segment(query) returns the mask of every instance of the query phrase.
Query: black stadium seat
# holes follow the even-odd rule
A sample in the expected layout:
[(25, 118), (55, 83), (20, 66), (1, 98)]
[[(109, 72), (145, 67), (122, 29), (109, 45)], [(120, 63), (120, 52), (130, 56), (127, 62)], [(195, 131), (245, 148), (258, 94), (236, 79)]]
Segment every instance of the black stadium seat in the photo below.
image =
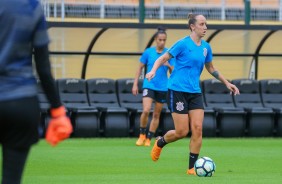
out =
[(262, 100), (263, 104), (265, 107), (276, 108), (278, 109), (282, 107), (282, 80), (274, 79), (271, 79), (267, 80), (260, 80), (259, 83), (260, 83)]
[(204, 113), (203, 130), (203, 137), (215, 137), (217, 132), (216, 116), (216, 112), (213, 108), (209, 107), (206, 106), (205, 101), (204, 103)]
[(100, 120), (100, 128), (103, 132), (104, 136), (109, 137), (125, 137), (129, 136), (129, 120), (128, 113), (127, 109), (120, 107), (118, 101), (116, 91), (115, 80), (106, 78), (95, 78), (93, 79), (89, 79), (85, 82), (87, 82), (87, 92), (90, 104), (90, 106), (99, 109), (101, 113)]
[(267, 79), (265, 80), (261, 80), (259, 81), (260, 85), (261, 96), (263, 104), (266, 107), (272, 108), (274, 110), (276, 114), (275, 123), (275, 127), (276, 135), (281, 136), (282, 136), (282, 80), (276, 79)]
[(142, 90), (143, 80), (141, 79), (139, 79), (138, 86), (139, 90), (139, 94), (136, 96), (135, 97), (132, 93), (132, 88), (134, 81), (134, 79), (132, 78), (125, 78), (121, 79), (117, 79), (116, 81), (117, 85), (117, 91), (119, 103), (121, 107), (124, 107), (129, 109), (142, 110)]
[[(207, 107), (206, 103), (205, 102), (204, 95), (202, 96), (203, 98), (204, 112), (203, 129), (203, 137), (215, 137), (217, 132), (216, 114), (216, 111), (211, 107)], [(200, 81), (199, 84), (200, 87), (201, 89), (203, 95), (203, 90), (202, 81)]]
[[(128, 109), (130, 118), (130, 132), (135, 136), (139, 135), (140, 117), (141, 114), (143, 109), (142, 100), (142, 93), (143, 80), (139, 78), (138, 86), (139, 92), (137, 96), (132, 95), (132, 89), (134, 81), (134, 79), (132, 78), (123, 78), (121, 79), (117, 79), (116, 82), (118, 98), (120, 106), (125, 108)], [(150, 122), (151, 116), (150, 116), (148, 121)], [(148, 125), (149, 127), (149, 122)]]
[(87, 79), (86, 81), (87, 83), (87, 92), (90, 104), (92, 107), (109, 108), (109, 107), (116, 108), (120, 108), (120, 106), (118, 102), (116, 91), (115, 80), (106, 78), (95, 78), (91, 79)]
[(236, 80), (232, 80), (232, 83), (236, 85), (239, 89), (240, 91), (240, 95), (233, 96), (234, 102), (236, 106), (236, 107), (240, 107), (244, 108), (247, 113), (247, 125), (248, 135), (251, 136), (271, 136), (273, 135), (274, 123), (274, 113), (272, 109), (271, 108), (263, 107), (263, 106), (260, 95), (259, 85), (258, 81), (249, 79), (238, 79)]
[(68, 78), (66, 79), (57, 79), (56, 81), (58, 86), (59, 94), (63, 104), (65, 105), (70, 114), (71, 119), (74, 127), (74, 131), (73, 135), (76, 137), (95, 137), (99, 135), (99, 129), (98, 124), (99, 114), (97, 109), (93, 107), (90, 107), (87, 96), (86, 87), (86, 82), (82, 79)]
[(245, 112), (243, 108), (238, 108), (234, 105), (232, 97), (229, 91), (224, 84), (219, 81), (215, 79), (208, 79), (202, 81), (202, 86), (204, 98), (206, 104), (208, 108), (211, 108), (216, 111), (217, 115), (216, 120), (217, 118), (217, 127), (219, 131), (219, 136), (228, 137), (237, 137), (244, 136), (245, 132), (246, 125), (245, 118)]
[(86, 84), (85, 80), (81, 79), (70, 78), (66, 79), (57, 79), (57, 81), (59, 93), (61, 100), (68, 109), (88, 108), (90, 107), (89, 103), (88, 102), (86, 90)]

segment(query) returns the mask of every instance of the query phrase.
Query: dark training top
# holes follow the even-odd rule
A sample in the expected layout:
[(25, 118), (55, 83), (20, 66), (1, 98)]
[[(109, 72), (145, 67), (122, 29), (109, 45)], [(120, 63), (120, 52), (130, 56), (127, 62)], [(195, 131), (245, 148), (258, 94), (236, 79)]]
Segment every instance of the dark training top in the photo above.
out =
[(0, 101), (12, 100), (20, 98), (28, 97), (37, 95), (37, 90), (36, 79), (33, 74), (32, 57), (32, 52), (34, 48), (36, 70), (41, 81), (42, 85), (51, 104), (51, 107), (57, 107), (61, 105), (58, 94), (55, 88), (55, 84), (51, 74), (48, 48), (49, 40), (47, 32), (47, 27), (44, 15), (40, 3), (36, 0), (1, 0), (0, 3), (0, 87)]

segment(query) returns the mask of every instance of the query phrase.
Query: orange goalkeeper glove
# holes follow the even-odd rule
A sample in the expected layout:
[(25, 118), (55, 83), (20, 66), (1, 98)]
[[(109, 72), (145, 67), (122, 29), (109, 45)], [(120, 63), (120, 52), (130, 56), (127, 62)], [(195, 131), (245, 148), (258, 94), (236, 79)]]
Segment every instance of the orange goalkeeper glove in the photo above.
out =
[(52, 118), (49, 123), (46, 134), (46, 141), (53, 146), (55, 146), (61, 141), (69, 137), (73, 130), (70, 120), (66, 115), (65, 108), (62, 106), (61, 106), (57, 108), (52, 108), (50, 111), (51, 115), (51, 119)]

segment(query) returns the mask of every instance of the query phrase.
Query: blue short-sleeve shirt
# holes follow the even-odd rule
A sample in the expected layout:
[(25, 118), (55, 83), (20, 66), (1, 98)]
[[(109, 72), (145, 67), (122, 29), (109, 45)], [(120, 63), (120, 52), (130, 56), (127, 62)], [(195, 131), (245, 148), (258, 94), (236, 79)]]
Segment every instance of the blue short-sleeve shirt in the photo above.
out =
[(212, 61), (212, 51), (210, 45), (205, 41), (201, 39), (201, 45), (197, 46), (189, 36), (187, 36), (180, 40), (175, 43), (168, 51), (168, 52), (175, 60), (174, 70), (173, 70), (168, 82), (168, 88), (177, 91), (193, 93), (201, 93), (201, 89), (199, 85), (200, 80), (200, 76), (203, 70), (204, 64)]
[[(143, 84), (143, 88), (146, 88), (158, 91), (167, 91), (168, 71), (168, 67), (164, 65), (163, 65), (158, 68), (158, 69), (155, 76), (150, 82), (145, 78)], [(162, 52), (160, 53), (157, 52), (156, 47), (150, 47), (152, 48), (148, 48), (145, 50), (140, 58), (140, 62), (147, 66), (147, 72), (150, 72), (156, 60), (165, 53), (169, 49), (165, 48), (164, 48)], [(169, 64), (173, 66), (174, 64), (174, 59), (170, 59), (169, 62)]]

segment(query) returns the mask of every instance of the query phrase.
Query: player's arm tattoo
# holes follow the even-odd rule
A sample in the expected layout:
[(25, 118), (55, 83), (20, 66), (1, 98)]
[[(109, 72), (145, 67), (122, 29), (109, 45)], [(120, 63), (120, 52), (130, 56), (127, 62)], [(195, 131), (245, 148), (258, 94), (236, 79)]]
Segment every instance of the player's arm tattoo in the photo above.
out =
[(219, 72), (217, 71), (215, 71), (210, 74), (215, 77), (217, 79), (219, 79)]

